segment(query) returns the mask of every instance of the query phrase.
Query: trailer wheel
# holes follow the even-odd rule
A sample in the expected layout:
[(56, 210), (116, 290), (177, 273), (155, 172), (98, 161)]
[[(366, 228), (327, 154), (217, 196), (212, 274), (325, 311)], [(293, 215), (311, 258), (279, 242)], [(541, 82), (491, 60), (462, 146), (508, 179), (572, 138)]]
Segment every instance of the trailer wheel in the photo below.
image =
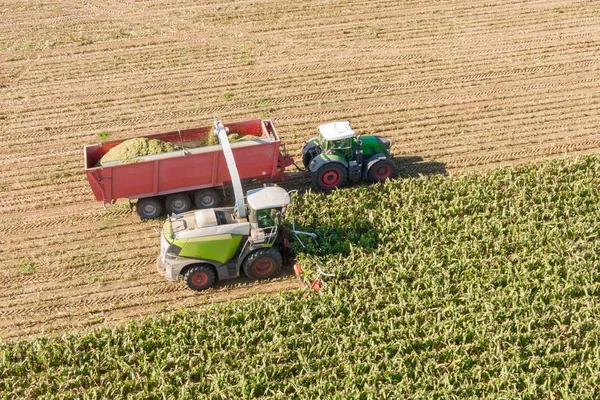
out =
[(163, 210), (163, 206), (161, 201), (157, 198), (145, 198), (143, 199), (139, 199), (136, 206), (136, 210), (139, 216), (143, 219), (151, 219), (158, 218), (162, 214)]
[(183, 279), (185, 284), (188, 288), (196, 291), (200, 291), (205, 290), (213, 286), (216, 280), (216, 276), (214, 270), (211, 266), (207, 265), (192, 265), (184, 271)]
[(378, 161), (372, 165), (369, 169), (367, 174), (369, 179), (373, 182), (381, 182), (391, 177), (395, 174), (395, 167), (393, 163), (390, 159), (384, 159)]
[(213, 208), (219, 205), (220, 199), (218, 192), (212, 189), (207, 189), (203, 190), (200, 190), (194, 193), (194, 202), (197, 208), (203, 209), (208, 208)]
[(246, 275), (247, 276), (252, 279), (266, 279), (274, 276), (281, 270), (282, 264), (282, 257), (280, 252), (275, 248), (264, 248), (256, 251), (247, 256), (243, 263), (243, 268)]
[(191, 209), (192, 204), (189, 195), (182, 193), (170, 195), (166, 198), (166, 208), (169, 213), (173, 213), (178, 214), (185, 212)]
[(345, 184), (347, 177), (347, 173), (346, 169), (342, 164), (335, 162), (329, 162), (319, 168), (316, 172), (312, 174), (312, 183), (318, 188), (324, 190), (330, 190), (341, 187)]

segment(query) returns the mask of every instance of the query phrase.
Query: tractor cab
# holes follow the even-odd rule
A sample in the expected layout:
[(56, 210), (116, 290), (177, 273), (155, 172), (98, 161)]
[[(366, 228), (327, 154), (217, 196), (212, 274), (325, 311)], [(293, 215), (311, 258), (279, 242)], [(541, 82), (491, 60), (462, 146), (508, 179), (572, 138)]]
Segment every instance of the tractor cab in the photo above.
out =
[(321, 150), (327, 154), (338, 154), (348, 158), (354, 158), (359, 143), (355, 137), (355, 131), (350, 128), (350, 124), (349, 120), (344, 122), (333, 122), (321, 125), (318, 127), (319, 137), (319, 141), (321, 145)]

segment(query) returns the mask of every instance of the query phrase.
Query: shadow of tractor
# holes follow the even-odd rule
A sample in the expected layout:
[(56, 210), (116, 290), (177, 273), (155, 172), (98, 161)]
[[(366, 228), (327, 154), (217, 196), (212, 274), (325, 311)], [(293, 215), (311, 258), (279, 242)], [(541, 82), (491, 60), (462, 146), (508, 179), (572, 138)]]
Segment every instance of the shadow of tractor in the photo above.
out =
[[(396, 179), (411, 178), (418, 178), (422, 176), (442, 175), (447, 177), (448, 173), (443, 162), (431, 161), (426, 161), (420, 156), (408, 156), (404, 157), (395, 157), (391, 159), (395, 165), (396, 173)], [(312, 184), (310, 176), (297, 178), (278, 184), (288, 190), (298, 190), (299, 194), (309, 190), (318, 191)], [(365, 178), (353, 183), (348, 183), (339, 189), (343, 190), (346, 188), (371, 185), (373, 183)]]
[[(396, 168), (396, 179), (411, 178), (418, 178), (422, 176), (442, 175), (447, 177), (448, 173), (443, 162), (431, 161), (426, 161), (420, 156), (407, 156), (405, 157), (394, 157), (392, 160)], [(295, 190), (300, 193), (304, 193), (308, 191), (321, 191), (313, 186), (310, 175), (291, 178), (283, 182), (277, 182), (275, 183), (289, 191)], [(234, 204), (233, 190), (229, 184), (223, 190), (223, 204)], [(373, 184), (367, 179), (362, 179), (355, 183), (348, 183), (341, 188), (342, 189), (354, 187), (367, 186)], [(258, 182), (250, 182), (244, 184), (244, 190), (248, 190), (264, 186), (265, 184)]]
[(447, 176), (448, 174), (444, 163), (433, 161), (425, 161), (421, 156), (409, 156), (405, 157), (397, 157), (393, 158), (399, 178), (424, 176), (439, 175)]

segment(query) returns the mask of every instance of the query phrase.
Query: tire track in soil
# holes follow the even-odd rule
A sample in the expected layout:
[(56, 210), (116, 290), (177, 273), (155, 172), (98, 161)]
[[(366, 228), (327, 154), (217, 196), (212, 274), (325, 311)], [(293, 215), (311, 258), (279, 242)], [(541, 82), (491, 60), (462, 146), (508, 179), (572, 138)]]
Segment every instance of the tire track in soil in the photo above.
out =
[[(4, 201), (0, 200), (0, 208), (17, 211), (27, 207), (27, 204), (23, 204), (17, 200)], [(569, 113), (565, 113), (552, 115), (551, 109), (545, 109), (548, 110), (548, 114), (539, 114), (538, 117), (543, 117), (546, 125), (558, 116), (563, 117)], [(86, 183), (78, 182), (74, 182), (75, 186), (80, 190), (81, 196), (85, 196), (89, 191)], [(431, 141), (427, 139), (427, 136), (431, 136), (439, 138), (439, 135), (432, 134), (434, 135), (420, 135), (416, 140), (422, 145), (429, 143), (431, 146)], [(517, 114), (504, 118), (504, 120), (511, 119), (517, 119), (519, 125), (525, 125), (524, 119)], [(411, 141), (406, 134), (411, 130), (406, 128), (404, 131), (404, 136), (401, 144), (406, 146), (410, 144)], [(472, 134), (462, 135), (461, 140), (468, 138), (475, 138), (482, 137), (480, 133), (474, 133)], [(497, 126), (502, 119), (496, 120), (492, 120), (490, 115), (486, 117), (490, 121), (489, 124)], [(452, 122), (450, 122), (441, 120), (439, 116), (436, 125), (441, 127)], [(555, 130), (560, 131), (569, 126), (566, 124), (559, 126), (555, 126)], [(30, 194), (31, 185), (25, 185), (25, 187), (21, 190)], [(528, 111), (526, 115), (528, 119), (534, 119), (534, 114)], [(45, 187), (45, 183), (42, 181), (38, 186), (42, 188)], [(11, 208), (10, 205), (19, 205), (23, 207), (21, 209), (17, 207)], [(563, 106), (559, 105), (555, 106), (557, 112)], [(530, 134), (521, 134), (521, 140)], [(486, 125), (478, 124), (481, 131)], [(598, 110), (590, 108), (587, 111), (593, 112)], [(472, 118), (471, 122), (476, 121), (480, 118)], [(73, 195), (72, 189), (64, 189), (67, 190)], [(448, 147), (451, 143), (446, 142), (446, 147)], [(439, 143), (436, 139), (432, 144)], [(576, 104), (571, 101), (572, 106)], [(538, 135), (535, 132), (532, 136)], [(547, 127), (543, 129), (548, 130)], [(572, 89), (567, 89), (572, 91)]]
[[(360, 74), (369, 74), (369, 68), (365, 61), (373, 58), (365, 58), (354, 60), (349, 63), (344, 63), (340, 71), (340, 65), (331, 63), (327, 69), (329, 71), (334, 71), (342, 76), (354, 70), (357, 65), (362, 65)], [(154, 93), (158, 92), (157, 96), (161, 96), (166, 89), (173, 88), (173, 83), (168, 80), (164, 72), (160, 76), (161, 85), (153, 84), (150, 86), (145, 85), (136, 89), (136, 93), (140, 94), (146, 92)], [(274, 81), (271, 76), (278, 73), (276, 71), (268, 70), (263, 71), (264, 76), (259, 80), (254, 79), (250, 80), (251, 77), (247, 77), (247, 81), (251, 82), (251, 85), (256, 85), (269, 83), (276, 85), (281, 86), (281, 82)], [(215, 77), (209, 77), (201, 80), (187, 80), (183, 82), (183, 87), (192, 87), (196, 92), (198, 87), (209, 88), (208, 84), (215, 81)], [(299, 77), (295, 74), (286, 71), (287, 75), (281, 78), (282, 82), (291, 82), (308, 79), (317, 79), (322, 81), (321, 77), (328, 77), (332, 75), (324, 74), (320, 73), (321, 76), (305, 76)], [(109, 91), (105, 91), (97, 94), (115, 103), (114, 96), (122, 92), (118, 81), (113, 83), (113, 89)], [(464, 63), (463, 69), (468, 66), (471, 69), (479, 65), (486, 65), (485, 62), (490, 60), (482, 60), (478, 54), (472, 55), (476, 61)], [(39, 103), (49, 109), (53, 109), (53, 106), (49, 106), (46, 99), (47, 95), (41, 95), (39, 85), (36, 86), (36, 98)], [(392, 68), (391, 72), (395, 68), (399, 68), (400, 71), (408, 69), (405, 66), (394, 64), (383, 66), (379, 64), (372, 67), (373, 69), (385, 67), (387, 72)], [(434, 79), (430, 82), (415, 81), (413, 85), (421, 86), (427, 84), (439, 84)], [(437, 79), (443, 81), (448, 79), (447, 69), (448, 65), (446, 63), (444, 71), (446, 76), (441, 76)], [(181, 71), (173, 71), (174, 78), (181, 82)], [(65, 101), (73, 101), (73, 93), (65, 97)], [(314, 66), (306, 64), (305, 69), (308, 71), (314, 70)], [(471, 76), (467, 76), (462, 79), (471, 81), (477, 77)], [(540, 47), (540, 55), (549, 50), (544, 47)], [(587, 46), (586, 50), (594, 52), (594, 48)], [(234, 75), (232, 74), (227, 81), (234, 79)], [(125, 75), (122, 80), (131, 79)], [(569, 44), (571, 53), (572, 51), (573, 44)], [(241, 89), (245, 89), (242, 85), (237, 87)], [(28, 104), (32, 105), (36, 103), (30, 101)], [(535, 55), (528, 53), (524, 55), (530, 56)], [(494, 57), (498, 57), (500, 55), (495, 53)], [(54, 89), (48, 95), (52, 96)], [(430, 64), (435, 64), (435, 61), (427, 63)], [(355, 68), (348, 68), (348, 64)], [(33, 111), (39, 112), (40, 108)], [(565, 60), (569, 60), (569, 58), (565, 56)], [(56, 101), (60, 98), (52, 98)], [(151, 99), (145, 98), (146, 102)], [(563, 55), (568, 57), (568, 53)], [(90, 94), (85, 94), (87, 98)], [(523, 71), (515, 71), (518, 73)], [(492, 77), (491, 73), (488, 77)], [(97, 96), (94, 97), (97, 99), (99, 100)], [(119, 102), (114, 105), (119, 105)]]
[[(495, 89), (473, 93), (457, 94), (450, 96), (427, 99), (426, 103), (431, 104), (435, 102), (439, 102), (456, 103), (459, 98), (472, 98), (478, 96), (485, 98), (489, 98), (491, 94), (500, 93), (506, 93), (506, 90)], [(370, 95), (371, 99), (380, 95), (380, 93), (386, 91), (392, 92), (401, 89), (400, 85), (385, 86), (368, 88), (370, 89), (360, 91), (355, 89), (339, 93), (340, 96), (351, 96), (363, 100), (369, 96), (363, 97), (357, 95), (362, 92), (366, 93), (371, 92), (380, 92)], [(545, 89), (549, 90), (555, 86), (563, 91), (569, 89), (562, 83), (558, 82), (556, 83), (550, 83), (546, 85), (541, 84), (518, 87), (511, 88), (507, 90), (514, 93), (525, 92), (531, 96), (530, 90), (538, 90)], [(573, 82), (574, 85), (580, 84), (593, 85), (598, 78), (590, 78)], [(199, 112), (194, 111), (190, 114), (189, 112), (182, 112), (178, 113), (179, 117), (186, 116), (190, 116)], [(317, 94), (312, 96), (304, 96), (303, 100), (314, 99), (320, 98)], [(132, 123), (146, 122), (153, 117), (148, 117), (145, 121), (140, 119), (132, 120)], [(571, 91), (578, 89), (586, 89), (585, 85), (584, 87), (571, 87)], [(416, 100), (411, 104), (418, 104), (423, 100)], [(412, 105), (407, 102), (403, 104), (406, 108)], [(278, 104), (285, 102), (284, 100), (273, 103)], [(292, 105), (295, 99), (289, 100)], [(557, 77), (563, 76), (560, 74), (556, 74)], [(521, 96), (519, 93), (515, 96)], [(507, 93), (505, 97), (509, 97)], [(21, 144), (27, 144), (27, 142)]]
[[(62, 6), (65, 15), (48, 7), (36, 8), (11, 0), (5, 5), (16, 12), (0, 22), (0, 43), (14, 43), (16, 26), (23, 38), (49, 38), (39, 27), (51, 24), (70, 33), (89, 30), (98, 41), (87, 44), (59, 43), (53, 46), (0, 52), (0, 80), (7, 105), (0, 115), (0, 253), (4, 266), (0, 281), (0, 336), (11, 338), (117, 323), (186, 307), (197, 309), (249, 296), (269, 295), (297, 287), (289, 271), (277, 280), (257, 283), (241, 280), (205, 293), (193, 293), (179, 284), (169, 285), (153, 271), (158, 239), (149, 231), (161, 221), (144, 224), (129, 210), (118, 205), (104, 212), (95, 201), (81, 170), (81, 146), (102, 130), (109, 130), (116, 139), (206, 124), (197, 122), (215, 114), (229, 120), (258, 117), (263, 99), (292, 155), (298, 158), (302, 141), (312, 136), (316, 125), (329, 119), (351, 118), (358, 131), (379, 132), (392, 139), (400, 168), (409, 173), (438, 173), (438, 162), (450, 173), (600, 151), (598, 86), (600, 17), (591, 1), (491, 0), (483, 8), (479, 2), (389, 1), (331, 3), (323, 0), (309, 2), (314, 8), (287, 1), (190, 2), (154, 2), (151, 7), (137, 7), (133, 1), (99, 1), (89, 7), (74, 1)], [(109, 37), (116, 28), (145, 24), (156, 28), (117, 39)], [(33, 274), (21, 273), (25, 253), (40, 265)], [(293, 180), (285, 187), (308, 187), (306, 180)], [(247, 54), (254, 64), (244, 66), (237, 57)], [(220, 97), (225, 90), (235, 93), (230, 101)]]
[(210, 306), (253, 297), (277, 295), (282, 292), (297, 290), (298, 286), (295, 278), (284, 277), (270, 281), (251, 284), (240, 283), (233, 286), (225, 286), (216, 288), (202, 296), (198, 296), (184, 289), (178, 288), (174, 285), (169, 285), (174, 289), (165, 291), (163, 297), (143, 297), (146, 301), (115, 306), (114, 304), (104, 304), (96, 307), (92, 310), (82, 310), (81, 305), (75, 305), (73, 312), (66, 311), (61, 307), (53, 308), (49, 311), (57, 311), (48, 316), (41, 316), (38, 312), (36, 318), (24, 319), (17, 317), (13, 319), (0, 319), (0, 331), (7, 331), (7, 327), (11, 328), (3, 338), (10, 339), (41, 334), (39, 324), (45, 325), (44, 333), (61, 332), (73, 328), (79, 329), (97, 326), (103, 326), (107, 324), (124, 323), (128, 320), (146, 318), (149, 310), (154, 314), (179, 311), (183, 308), (201, 310)]

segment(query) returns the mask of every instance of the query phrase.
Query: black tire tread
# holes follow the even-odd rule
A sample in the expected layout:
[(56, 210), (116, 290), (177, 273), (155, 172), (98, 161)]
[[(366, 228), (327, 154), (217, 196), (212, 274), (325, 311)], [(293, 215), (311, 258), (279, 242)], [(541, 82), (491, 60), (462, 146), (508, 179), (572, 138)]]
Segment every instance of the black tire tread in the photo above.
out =
[[(243, 268), (244, 272), (248, 278), (253, 279), (267, 279), (272, 277), (276, 275), (280, 272), (283, 262), (281, 253), (275, 248), (271, 247), (269, 248), (263, 248), (255, 251), (250, 254), (246, 258), (243, 263)], [(251, 270), (252, 263), (257, 259), (266, 255), (269, 256), (273, 259), (275, 266), (272, 273), (267, 276), (261, 276), (259, 277), (253, 274)]]
[(391, 172), (387, 179), (396, 177), (396, 169), (395, 165), (391, 159), (387, 158), (385, 159), (379, 160), (372, 165), (367, 172), (368, 179), (372, 182), (382, 182), (382, 180), (377, 179), (375, 176), (375, 171), (378, 166), (382, 164), (386, 164), (390, 166), (391, 170)]
[[(200, 209), (213, 208), (218, 207), (218, 206), (220, 202), (221, 198), (219, 194), (216, 190), (212, 189), (202, 189), (195, 192), (193, 198), (193, 202), (196, 207), (196, 208)], [(200, 199), (203, 196), (207, 194), (207, 193), (211, 194), (215, 199), (215, 203), (212, 205), (207, 207), (201, 204)]]
[[(213, 286), (216, 281), (216, 274), (212, 266), (204, 264), (197, 264), (190, 266), (186, 267), (183, 274), (183, 279), (184, 283), (189, 289), (197, 291), (202, 291), (207, 289)], [(199, 271), (203, 271), (208, 275), (209, 279), (207, 284), (201, 287), (196, 286), (191, 282), (191, 278), (192, 274)]]
[[(162, 201), (159, 198), (152, 197), (148, 198), (144, 198), (137, 201), (136, 207), (136, 211), (138, 215), (139, 215), (141, 219), (152, 219), (160, 217), (164, 211), (164, 206)], [(158, 210), (155, 214), (151, 215), (147, 215), (143, 213), (143, 209), (144, 205), (149, 202), (154, 202)]]
[(178, 197), (184, 198), (187, 201), (188, 205), (187, 210), (179, 212), (179, 213), (187, 211), (191, 209), (192, 207), (192, 202), (189, 196), (185, 193), (177, 193), (167, 196), (165, 203), (165, 205), (166, 209), (169, 214), (176, 212), (171, 208), (171, 202)]
[[(341, 164), (337, 162), (330, 162), (323, 165), (318, 170), (311, 174), (311, 178), (313, 185), (317, 188), (321, 190), (329, 191), (335, 188), (339, 188), (345, 185), (348, 176), (347, 169)], [(340, 173), (341, 178), (339, 184), (333, 188), (328, 188), (321, 185), (321, 177), (324, 172), (333, 168), (337, 169)]]

